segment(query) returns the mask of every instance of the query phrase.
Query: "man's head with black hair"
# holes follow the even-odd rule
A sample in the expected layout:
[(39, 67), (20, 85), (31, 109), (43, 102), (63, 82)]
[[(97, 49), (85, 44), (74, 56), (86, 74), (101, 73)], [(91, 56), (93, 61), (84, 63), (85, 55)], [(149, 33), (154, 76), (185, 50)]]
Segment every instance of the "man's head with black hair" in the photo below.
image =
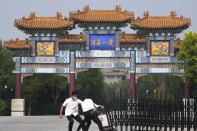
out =
[(72, 96), (77, 96), (78, 95), (77, 91), (73, 91), (72, 94)]
[(90, 98), (91, 98), (91, 94), (92, 93), (88, 92), (86, 93), (85, 94), (85, 99)]
[(71, 96), (73, 100), (76, 100), (77, 98), (77, 93), (78, 92), (74, 91), (72, 92), (72, 96)]

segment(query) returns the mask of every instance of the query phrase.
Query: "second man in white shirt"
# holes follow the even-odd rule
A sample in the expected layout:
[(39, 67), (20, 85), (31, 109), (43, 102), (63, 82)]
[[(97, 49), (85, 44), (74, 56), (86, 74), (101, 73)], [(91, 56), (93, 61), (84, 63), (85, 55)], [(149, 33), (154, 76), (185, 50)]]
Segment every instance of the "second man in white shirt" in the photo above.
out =
[(91, 120), (93, 120), (98, 126), (100, 131), (104, 131), (102, 125), (102, 124), (99, 118), (98, 117), (96, 110), (96, 108), (100, 107), (104, 108), (105, 107), (96, 104), (92, 101), (93, 100), (86, 97), (82, 104), (82, 109), (84, 114), (85, 120), (83, 121), (87, 122), (85, 126), (85, 131), (88, 131), (89, 127), (91, 124)]

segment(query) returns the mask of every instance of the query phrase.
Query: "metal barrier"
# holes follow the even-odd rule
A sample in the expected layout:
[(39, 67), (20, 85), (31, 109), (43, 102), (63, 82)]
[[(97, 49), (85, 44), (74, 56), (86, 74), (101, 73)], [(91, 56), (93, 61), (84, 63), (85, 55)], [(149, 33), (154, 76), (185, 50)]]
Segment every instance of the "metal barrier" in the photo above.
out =
[(197, 129), (197, 99), (181, 99), (169, 100), (144, 98), (136, 99), (125, 99), (121, 97), (119, 98), (114, 98), (107, 104), (106, 105), (107, 115), (109, 119), (111, 125), (121, 131), (175, 131), (196, 131)]

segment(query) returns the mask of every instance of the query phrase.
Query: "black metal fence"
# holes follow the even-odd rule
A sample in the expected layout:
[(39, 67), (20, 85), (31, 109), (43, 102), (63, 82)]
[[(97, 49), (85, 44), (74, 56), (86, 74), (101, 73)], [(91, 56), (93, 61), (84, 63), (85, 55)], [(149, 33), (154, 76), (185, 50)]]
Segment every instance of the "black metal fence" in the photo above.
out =
[(111, 126), (116, 127), (118, 130), (123, 131), (196, 131), (197, 129), (197, 99), (160, 99), (148, 98), (128, 99), (120, 97), (115, 98), (115, 97), (107, 104), (106, 105), (107, 113)]

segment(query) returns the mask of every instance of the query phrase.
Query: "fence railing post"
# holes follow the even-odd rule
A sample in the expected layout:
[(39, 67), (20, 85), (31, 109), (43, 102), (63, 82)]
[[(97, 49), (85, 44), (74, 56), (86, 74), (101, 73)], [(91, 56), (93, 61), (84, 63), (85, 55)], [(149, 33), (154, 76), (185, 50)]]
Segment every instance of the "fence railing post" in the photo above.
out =
[(187, 131), (196, 131), (197, 129), (197, 100), (195, 99), (183, 99), (185, 100), (178, 98), (172, 99), (171, 97), (170, 99), (164, 98), (166, 99), (160, 98), (157, 99), (153, 98), (141, 98), (131, 99), (120, 97), (114, 97), (110, 102), (110, 106), (105, 106), (110, 108), (106, 110), (107, 117), (109, 120), (110, 124), (108, 124), (112, 127), (114, 126), (117, 128), (121, 131), (125, 130), (126, 131), (130, 130), (131, 131), (135, 130), (146, 131), (159, 131), (157, 130), (166, 131), (171, 131), (169, 130), (178, 131), (181, 129), (181, 131), (187, 129)]

